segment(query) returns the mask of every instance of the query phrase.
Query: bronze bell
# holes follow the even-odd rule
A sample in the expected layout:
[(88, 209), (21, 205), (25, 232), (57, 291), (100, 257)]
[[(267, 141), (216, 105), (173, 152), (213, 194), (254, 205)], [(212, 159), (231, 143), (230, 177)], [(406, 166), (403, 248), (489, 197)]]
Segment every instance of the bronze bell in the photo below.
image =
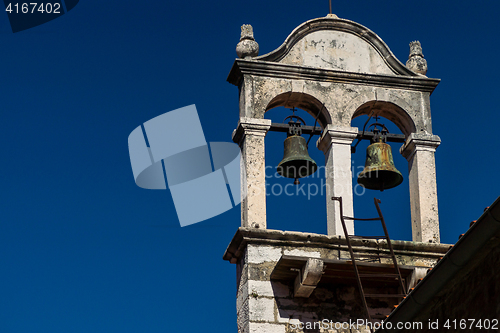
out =
[(381, 191), (395, 187), (402, 183), (403, 177), (401, 173), (395, 167), (393, 160), (391, 147), (386, 143), (382, 142), (381, 138), (378, 142), (373, 143), (367, 147), (367, 155), (364, 170), (359, 174), (357, 182), (366, 189), (379, 190)]
[(295, 184), (299, 184), (298, 179), (299, 178), (307, 177), (317, 171), (317, 164), (309, 155), (307, 149), (307, 144), (305, 139), (299, 135), (290, 135), (284, 142), (284, 157), (277, 167), (277, 171), (281, 176), (295, 179)]

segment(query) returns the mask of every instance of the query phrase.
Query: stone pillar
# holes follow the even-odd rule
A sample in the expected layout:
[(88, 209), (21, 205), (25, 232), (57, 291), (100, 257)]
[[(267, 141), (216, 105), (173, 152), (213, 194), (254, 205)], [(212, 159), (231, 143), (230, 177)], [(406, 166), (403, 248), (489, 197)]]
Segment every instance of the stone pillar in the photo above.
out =
[(238, 143), (242, 152), (241, 156), (241, 205), (242, 227), (249, 227), (266, 229), (266, 189), (265, 166), (265, 150), (264, 139), (271, 125), (271, 120), (267, 119), (258, 119), (241, 117), (239, 121), (237, 129), (233, 132), (233, 141)]
[(435, 162), (434, 152), (440, 143), (440, 138), (436, 135), (412, 133), (407, 139), (405, 144), (401, 147), (400, 152), (409, 161), (409, 180), (412, 226), (412, 239), (416, 242), (425, 242), (440, 243), (436, 177)]
[[(339, 202), (331, 200), (333, 196), (338, 197), (342, 197), (343, 203), (343, 211), (345, 216), (353, 216), (353, 194), (352, 183), (351, 160), (351, 145), (358, 133), (358, 129), (354, 127), (348, 127), (346, 128), (327, 125), (322, 136), (318, 141), (317, 147), (325, 153), (325, 164), (327, 212), (327, 227), (328, 235), (344, 235), (340, 217)], [(347, 228), (350, 235), (354, 234), (354, 226), (353, 221), (346, 221)]]

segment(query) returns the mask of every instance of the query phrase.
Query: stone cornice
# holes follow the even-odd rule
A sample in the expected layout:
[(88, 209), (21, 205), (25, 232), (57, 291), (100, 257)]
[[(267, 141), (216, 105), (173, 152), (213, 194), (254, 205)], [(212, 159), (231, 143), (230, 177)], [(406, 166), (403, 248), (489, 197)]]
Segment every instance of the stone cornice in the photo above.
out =
[(433, 79), (420, 76), (398, 76), (347, 72), (330, 69), (325, 69), (277, 63), (258, 60), (236, 59), (226, 81), (238, 86), (245, 75), (260, 76), (275, 78), (305, 80), (349, 84), (356, 84), (369, 85), (392, 88), (419, 91), (432, 93), (440, 81), (439, 79)]
[(234, 143), (240, 144), (246, 135), (249, 134), (260, 136), (265, 136), (269, 130), (271, 126), (271, 119), (260, 119), (243, 117), (239, 120), (237, 128), (233, 132), (232, 139)]
[[(240, 227), (227, 248), (222, 259), (235, 263), (244, 253), (247, 244), (262, 244), (286, 246), (317, 247), (347, 250), (347, 244), (345, 238), (341, 236), (330, 236), (319, 234), (264, 229), (248, 228)], [(392, 245), (396, 255), (401, 254), (439, 258), (448, 251), (451, 245), (443, 244), (427, 243), (391, 240)], [(387, 242), (384, 240), (352, 239), (351, 243), (354, 249), (361, 251), (374, 251), (387, 248)]]
[(426, 151), (435, 152), (436, 148), (440, 145), (441, 141), (438, 135), (424, 134), (412, 133), (407, 139), (404, 145), (400, 149), (400, 153), (409, 161), (416, 151)]
[(325, 129), (324, 128), (323, 134), (319, 140), (318, 139), (317, 145), (318, 149), (324, 151), (328, 150), (331, 145), (335, 143), (336, 144), (340, 144), (351, 145), (353, 141), (358, 135), (358, 128), (354, 127), (348, 128), (336, 127), (330, 124), (329, 123)]

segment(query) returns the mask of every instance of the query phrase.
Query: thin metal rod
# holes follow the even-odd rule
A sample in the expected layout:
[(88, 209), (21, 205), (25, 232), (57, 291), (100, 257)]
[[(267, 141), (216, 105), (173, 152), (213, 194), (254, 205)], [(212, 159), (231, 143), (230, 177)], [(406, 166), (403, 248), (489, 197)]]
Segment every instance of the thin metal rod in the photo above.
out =
[(365, 221), (377, 221), (381, 219), (379, 218), (360, 218), (348, 217), (344, 217), (344, 219), (348, 220)]
[[(302, 132), (305, 135), (309, 134), (314, 135), (321, 135), (322, 129), (316, 126), (301, 126)], [(269, 131), (276, 132), (282, 132), (287, 133), (289, 130), (289, 125), (282, 123), (272, 123)], [(386, 139), (387, 142), (391, 142), (404, 143), (405, 141), (405, 136), (402, 134), (396, 134), (388, 133)], [(373, 136), (373, 132), (366, 132), (358, 131), (357, 138), (361, 140), (372, 140)]]
[(324, 107), (324, 103), (323, 102), (321, 109), (320, 108), (317, 115), (316, 115), (314, 124), (313, 129), (311, 132), (309, 139), (307, 141), (306, 145), (308, 146), (309, 143), (313, 136), (315, 131), (316, 131), (316, 126), (318, 119), (319, 116)]
[[(340, 214), (341, 222), (346, 240), (349, 250), (351, 257), (358, 286), (359, 290), (362, 300), (369, 322), (372, 322), (371, 316), (370, 316), (367, 303), (363, 289), (359, 272), (356, 263), (355, 257), (350, 241), (348, 232), (346, 226), (343, 213), (343, 208), (342, 197), (332, 197), (332, 200), (336, 200), (339, 201), (340, 207)], [(372, 327), (370, 327), (370, 331), (373, 332)]]
[(329, 0), (329, 13), (332, 14), (332, 4), (331, 0)]
[[(307, 134), (320, 135), (322, 132), (321, 128), (316, 127), (312, 126), (301, 126), (302, 132), (305, 136)], [(288, 124), (278, 123), (272, 123), (270, 128), (269, 131), (280, 132), (285, 132), (285, 133), (289, 131), (289, 126)]]
[(373, 111), (373, 104), (370, 108), (370, 112), (371, 110), (369, 117), (365, 123), (362, 131), (360, 135), (359, 133), (357, 138), (358, 140), (355, 145), (351, 147), (351, 151), (354, 152), (356, 151), (356, 148), (360, 142), (363, 137), (365, 133), (365, 130), (366, 126), (372, 117), (375, 111), (374, 109)]
[(380, 203), (382, 202), (378, 199), (374, 198), (375, 205), (378, 213), (380, 217), (386, 238), (387, 242), (390, 252), (394, 265), (395, 271), (397, 273), (401, 288), (403, 293), (405, 294), (407, 293), (401, 275), (393, 249), (391, 241), (389, 237), (384, 218), (383, 217), (379, 204)]

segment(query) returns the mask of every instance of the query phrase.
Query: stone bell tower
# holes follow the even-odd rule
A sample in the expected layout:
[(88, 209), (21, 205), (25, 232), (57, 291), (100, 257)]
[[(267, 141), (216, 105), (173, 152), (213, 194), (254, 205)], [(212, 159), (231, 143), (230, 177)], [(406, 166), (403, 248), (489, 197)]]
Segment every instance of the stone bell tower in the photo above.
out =
[[(427, 65), (419, 42), (411, 42), (410, 56), (406, 66), (396, 59), (385, 43), (374, 32), (359, 24), (330, 14), (326, 17), (310, 20), (297, 27), (278, 49), (258, 57), (258, 45), (254, 38), (251, 25), (243, 25), (236, 58), (227, 80), (239, 88), (239, 121), (232, 139), (241, 146), (243, 172), (241, 177), (242, 195), (241, 226), (224, 254), (224, 259), (237, 264), (238, 293), (237, 298), (238, 332), (302, 332), (300, 324), (326, 321), (340, 323), (365, 317), (351, 266), (347, 240), (344, 236), (339, 205), (343, 202), (343, 216), (354, 216), (351, 165), (351, 143), (361, 134), (350, 122), (358, 116), (373, 114), (384, 117), (398, 126), (405, 138), (400, 153), (408, 160), (413, 242), (392, 241), (406, 289), (412, 287), (450, 246), (440, 244), (434, 153), (441, 141), (432, 131), (429, 97), (440, 81), (426, 77)], [(266, 202), (264, 138), (272, 126), (271, 120), (264, 119), (265, 112), (278, 106), (301, 108), (317, 119), (323, 131), (316, 145), (325, 155), (327, 194), (327, 235), (271, 230), (266, 229)], [(353, 240), (351, 245), (355, 254), (369, 262), (361, 269), (368, 274), (378, 271), (385, 273), (393, 266), (385, 255), (392, 251), (385, 240)], [(369, 285), (376, 297), (367, 301), (371, 318), (384, 318), (396, 302), (389, 294), (401, 292), (401, 287), (392, 280), (380, 280), (373, 275)], [(354, 223), (347, 220), (346, 225), (350, 235), (354, 234)], [(336, 201), (331, 197), (341, 197), (342, 201)]]

